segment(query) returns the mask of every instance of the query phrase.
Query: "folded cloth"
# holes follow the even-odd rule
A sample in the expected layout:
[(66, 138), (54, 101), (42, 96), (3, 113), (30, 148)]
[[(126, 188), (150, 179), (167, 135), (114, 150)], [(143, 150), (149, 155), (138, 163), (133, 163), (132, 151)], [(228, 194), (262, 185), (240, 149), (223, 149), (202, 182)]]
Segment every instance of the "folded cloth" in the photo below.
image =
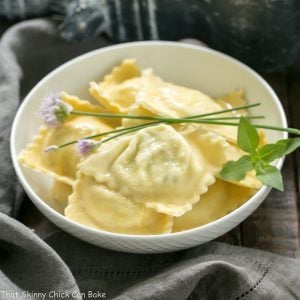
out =
[(34, 232), (13, 218), (17, 216), (20, 205), (25, 196), (16, 179), (9, 157), (9, 134), (12, 121), (20, 100), (39, 79), (62, 62), (82, 53), (109, 44), (104, 38), (90, 40), (78, 45), (69, 44), (58, 37), (55, 24), (45, 19), (21, 22), (12, 27), (4, 34), (0, 43), (0, 168), (1, 172), (0, 183), (0, 299), (155, 299), (300, 299), (300, 261), (260, 251), (213, 242), (187, 250), (168, 254), (143, 255), (119, 253), (102, 249), (88, 244), (70, 236), (54, 226), (45, 226), (49, 232), (43, 232), (43, 239)]

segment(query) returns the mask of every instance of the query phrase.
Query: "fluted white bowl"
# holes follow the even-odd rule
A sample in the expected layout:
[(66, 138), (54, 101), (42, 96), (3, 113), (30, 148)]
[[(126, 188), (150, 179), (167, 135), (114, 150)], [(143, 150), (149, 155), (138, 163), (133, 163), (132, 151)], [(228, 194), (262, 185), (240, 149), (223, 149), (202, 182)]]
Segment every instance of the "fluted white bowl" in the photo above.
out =
[[(58, 226), (72, 235), (87, 242), (109, 249), (126, 252), (141, 253), (154, 253), (174, 251), (187, 248), (207, 242), (220, 236), (232, 229), (249, 216), (262, 202), (270, 191), (270, 187), (264, 186), (250, 199), (240, 207), (227, 215), (206, 225), (182, 232), (158, 235), (129, 235), (112, 233), (90, 228), (71, 221), (50, 206), (47, 198), (49, 194), (51, 182), (47, 177), (20, 165), (18, 161), (18, 155), (37, 133), (41, 122), (35, 113), (39, 107), (41, 98), (52, 91), (63, 90), (83, 98), (88, 98), (88, 81), (98, 80), (124, 58), (136, 58), (142, 68), (153, 68), (156, 74), (168, 81), (188, 87), (198, 89), (213, 97), (217, 97), (239, 88), (244, 88), (249, 103), (261, 101), (262, 105), (255, 109), (256, 114), (266, 115), (264, 122), (280, 126), (287, 126), (286, 118), (279, 99), (265, 80), (247, 66), (228, 56), (210, 49), (181, 43), (156, 41), (154, 42), (136, 42), (107, 47), (84, 54), (62, 65), (50, 73), (35, 86), (27, 96), (20, 107), (15, 117), (11, 135), (11, 152), (14, 168), (23, 187), (30, 198), (42, 213)], [(287, 136), (284, 132), (267, 131), (267, 137), (271, 142)], [(276, 166), (281, 168), (284, 159), (279, 159)]]

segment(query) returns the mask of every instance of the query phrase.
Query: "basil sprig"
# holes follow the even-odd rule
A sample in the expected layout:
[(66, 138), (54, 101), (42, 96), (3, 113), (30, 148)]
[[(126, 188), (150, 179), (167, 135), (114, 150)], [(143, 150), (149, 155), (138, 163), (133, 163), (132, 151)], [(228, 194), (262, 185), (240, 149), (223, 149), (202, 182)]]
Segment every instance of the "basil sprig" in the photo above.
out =
[(259, 135), (255, 127), (251, 125), (247, 118), (241, 117), (238, 127), (238, 132), (237, 143), (240, 148), (247, 153), (236, 161), (227, 161), (219, 175), (220, 179), (228, 180), (239, 181), (244, 179), (247, 172), (255, 170), (256, 176), (262, 183), (281, 191), (284, 190), (283, 182), (281, 172), (274, 166), (270, 163), (279, 158), (289, 154), (300, 147), (300, 137), (279, 140), (275, 143), (267, 144), (261, 147), (259, 145), (260, 140)]

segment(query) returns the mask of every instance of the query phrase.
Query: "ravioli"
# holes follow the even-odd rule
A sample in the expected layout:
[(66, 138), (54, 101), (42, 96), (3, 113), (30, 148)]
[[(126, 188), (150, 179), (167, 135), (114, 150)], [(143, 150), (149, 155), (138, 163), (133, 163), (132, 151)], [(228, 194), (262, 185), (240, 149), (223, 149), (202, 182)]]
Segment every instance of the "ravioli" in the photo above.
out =
[[(216, 102), (220, 104), (223, 108), (224, 109), (229, 109), (241, 106), (245, 106), (247, 104), (244, 95), (244, 91), (242, 90), (236, 90), (234, 91), (224, 95), (217, 99), (216, 98)], [(234, 111), (230, 113), (231, 115), (236, 116), (245, 116), (247, 115), (247, 111), (245, 110), (237, 110), (239, 111)]]
[(68, 198), (72, 193), (72, 186), (68, 184), (63, 183), (59, 181), (55, 180), (52, 187), (51, 192), (51, 200), (50, 206), (51, 206), (59, 212), (63, 214), (65, 209), (68, 204)]
[[(165, 117), (180, 118), (189, 116), (209, 113), (222, 110), (222, 106), (205, 94), (197, 90), (186, 88), (163, 81), (160, 77), (155, 76), (151, 70), (142, 71), (142, 75), (139, 81), (135, 80), (137, 87), (135, 95), (135, 106), (129, 109), (130, 112), (141, 112), (145, 115), (155, 115)], [(237, 128), (233, 126), (212, 125), (202, 124), (202, 126), (218, 133), (222, 135), (229, 141), (236, 143), (237, 132)], [(122, 122), (126, 126), (132, 126), (138, 123), (136, 120), (127, 120)]]
[(136, 103), (148, 110), (152, 112), (156, 115), (174, 117), (174, 118), (207, 113), (220, 110), (222, 109), (220, 105), (213, 101), (210, 97), (199, 91), (176, 85), (163, 81), (160, 77), (156, 76), (150, 71), (144, 71), (142, 75), (143, 79), (143, 84), (139, 90), (136, 99)]
[[(147, 110), (141, 106), (134, 103), (129, 107), (128, 112), (129, 115), (148, 116), (155, 117), (156, 115)], [(122, 121), (122, 126), (124, 127), (128, 127), (135, 126), (148, 123), (154, 122), (154, 120), (145, 120), (139, 119), (123, 118)]]
[[(112, 129), (108, 124), (103, 122), (100, 118), (87, 116), (71, 116), (57, 128), (48, 128), (43, 125), (39, 131), (38, 136), (34, 138), (33, 143), (28, 145), (26, 149), (20, 154), (19, 161), (24, 165), (47, 174), (64, 183), (68, 184), (72, 184), (75, 179), (77, 170), (77, 165), (80, 161), (80, 157), (74, 146), (69, 146), (50, 153), (45, 153), (44, 149), (51, 145), (59, 145), (91, 135), (97, 134), (102, 132), (111, 131)], [(97, 112), (99, 108), (92, 105), (85, 101), (82, 102), (75, 97), (70, 97), (63, 95), (64, 100), (68, 98), (72, 103), (73, 108), (87, 111)]]
[[(262, 184), (255, 176), (255, 171), (248, 172), (243, 180), (227, 182), (217, 177), (227, 160), (236, 160), (246, 154), (237, 146), (237, 126), (192, 123), (149, 125), (143, 129), (125, 134), (109, 141), (92, 150), (88, 156), (80, 157), (73, 145), (45, 154), (44, 149), (51, 145), (59, 145), (116, 129), (154, 122), (150, 120), (123, 118), (104, 118), (71, 114), (59, 127), (49, 129), (42, 125), (37, 137), (20, 155), (19, 160), (26, 166), (47, 174), (55, 179), (48, 204), (73, 221), (92, 228), (118, 233), (142, 235), (154, 235), (186, 230), (206, 224), (227, 214), (247, 201)], [(72, 106), (75, 111), (98, 113), (117, 113), (133, 115), (179, 118), (212, 113), (246, 104), (242, 90), (237, 90), (215, 100), (200, 91), (166, 82), (154, 74), (151, 69), (140, 71), (135, 59), (125, 59), (98, 83), (91, 81), (89, 92), (101, 105), (94, 105), (89, 102), (63, 92), (60, 98)], [(205, 117), (209, 118), (228, 117), (246, 115), (247, 111), (239, 110)], [(260, 131), (260, 147), (266, 143), (264, 131)]]
[[(83, 112), (100, 113), (107, 113), (108, 111), (107, 109), (102, 106), (98, 105), (94, 105), (89, 102), (90, 101), (80, 99), (77, 96), (71, 95), (65, 92), (61, 92), (60, 97), (62, 100), (72, 106), (74, 110), (75, 110)], [(104, 123), (108, 124), (109, 126), (116, 127), (121, 125), (121, 121), (119, 119), (115, 118), (103, 118), (100, 120)], [(77, 116), (72, 116), (72, 115), (67, 118), (70, 119), (75, 117)]]
[(140, 85), (140, 71), (134, 59), (125, 59), (120, 66), (114, 67), (111, 73), (105, 76), (103, 81), (99, 83), (93, 82), (90, 83), (90, 94), (107, 109), (113, 112), (120, 113), (127, 113), (129, 108), (135, 101), (136, 93)]
[(107, 184), (110, 189), (138, 203), (143, 203), (146, 207), (155, 209), (156, 211), (174, 216), (179, 216), (190, 210), (193, 204), (199, 200), (199, 196), (207, 191), (207, 187), (215, 182), (215, 177), (220, 170), (224, 162), (221, 157), (217, 160), (205, 158), (209, 147), (214, 147), (220, 155), (226, 149), (227, 144), (223, 139), (219, 140), (208, 133), (203, 134), (199, 133), (198, 139), (199, 143), (199, 149), (194, 149), (194, 153), (184, 137), (168, 125), (159, 125), (141, 130), (134, 135), (121, 138), (105, 145), (96, 153), (91, 155), (77, 167), (86, 175), (91, 176), (99, 183)]
[(159, 234), (171, 232), (173, 223), (173, 217), (159, 213), (152, 209), (144, 207), (143, 205), (130, 200), (116, 192), (110, 190), (104, 185), (96, 181), (93, 177), (87, 176), (80, 172), (78, 175), (78, 179), (74, 187), (74, 192), (69, 199), (69, 204), (65, 211), (66, 217), (81, 224), (98, 229), (119, 233), (134, 234)]
[(180, 217), (174, 218), (173, 232), (176, 232), (190, 229), (204, 225), (224, 216), (234, 210), (240, 206), (245, 202), (255, 193), (254, 189), (243, 187), (230, 183), (218, 179), (213, 185), (209, 187), (208, 191), (202, 196), (199, 202), (194, 205), (192, 210)]

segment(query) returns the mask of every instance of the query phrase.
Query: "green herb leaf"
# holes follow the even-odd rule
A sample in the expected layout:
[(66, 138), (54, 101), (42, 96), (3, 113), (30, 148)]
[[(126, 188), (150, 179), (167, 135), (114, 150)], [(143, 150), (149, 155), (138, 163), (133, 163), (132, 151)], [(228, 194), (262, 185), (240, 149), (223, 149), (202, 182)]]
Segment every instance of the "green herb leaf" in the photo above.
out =
[(256, 168), (256, 177), (263, 183), (276, 189), (280, 191), (284, 190), (283, 182), (281, 173), (275, 166), (269, 165), (264, 165), (258, 164)]
[(295, 150), (300, 147), (300, 138), (288, 138), (290, 139), (286, 139), (280, 140), (274, 144), (268, 144), (264, 146), (260, 149), (258, 150), (258, 154), (261, 160), (266, 161), (264, 162), (269, 163), (278, 158), (287, 155)]
[(291, 138), (284, 140), (280, 140), (279, 143), (285, 143), (286, 147), (283, 155), (287, 155), (298, 149), (300, 146), (300, 139), (299, 137), (297, 138)]
[(246, 152), (251, 153), (255, 151), (259, 143), (259, 136), (254, 126), (252, 126), (246, 118), (242, 117), (241, 118), (238, 127), (238, 137), (237, 142), (240, 148)]
[(267, 163), (269, 163), (278, 158), (282, 156), (282, 154), (284, 151), (285, 147), (284, 143), (276, 143), (274, 144), (268, 144), (264, 145), (261, 149), (258, 150), (258, 155), (260, 159)]
[(228, 161), (223, 168), (219, 175), (220, 178), (226, 180), (236, 180), (238, 181), (244, 179), (245, 176), (248, 171), (252, 170), (254, 166), (251, 157), (248, 155), (243, 155), (239, 160), (235, 161)]

